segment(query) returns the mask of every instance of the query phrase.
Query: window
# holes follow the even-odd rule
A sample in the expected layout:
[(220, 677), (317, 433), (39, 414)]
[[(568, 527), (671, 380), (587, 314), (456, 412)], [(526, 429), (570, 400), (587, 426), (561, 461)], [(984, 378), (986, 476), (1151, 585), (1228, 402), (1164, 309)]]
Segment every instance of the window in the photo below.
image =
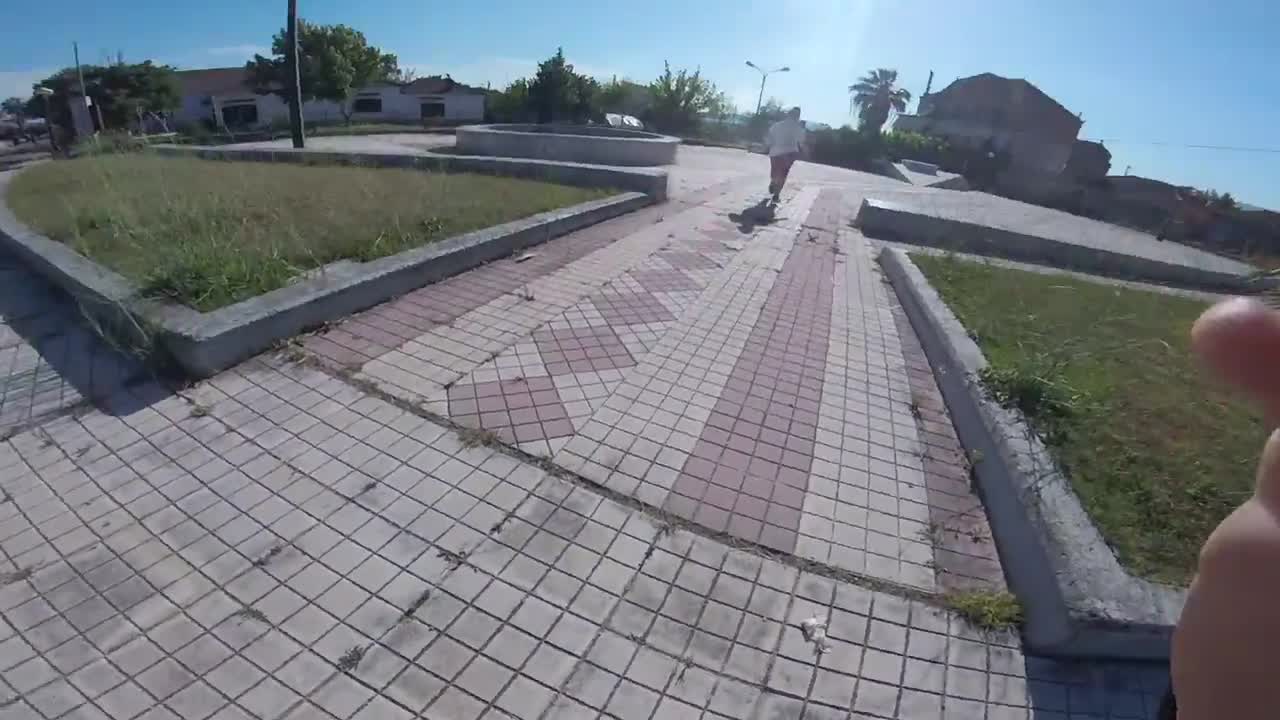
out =
[(428, 118), (443, 118), (445, 115), (445, 105), (441, 102), (425, 102), (421, 104), (421, 117), (425, 119)]
[(372, 97), (357, 97), (353, 104), (353, 112), (358, 113), (382, 113), (382, 98), (377, 96)]
[(226, 127), (233, 128), (252, 126), (258, 124), (258, 109), (256, 103), (248, 103), (224, 105), (222, 109), (223, 122)]

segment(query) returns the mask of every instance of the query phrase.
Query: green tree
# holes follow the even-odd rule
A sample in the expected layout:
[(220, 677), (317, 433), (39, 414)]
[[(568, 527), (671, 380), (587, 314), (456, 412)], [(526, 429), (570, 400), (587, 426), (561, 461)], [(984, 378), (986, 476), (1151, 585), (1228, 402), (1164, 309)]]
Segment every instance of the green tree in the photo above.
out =
[(14, 96), (6, 99), (0, 104), (0, 111), (14, 115), (21, 115), (25, 113), (26, 101), (18, 97)]
[[(85, 65), (81, 67), (87, 93), (99, 108), (106, 128), (122, 128), (136, 122), (140, 113), (170, 111), (180, 105), (180, 96), (173, 67), (166, 65), (158, 65), (146, 61), (134, 64), (119, 63), (108, 66)], [(51, 121), (66, 127), (71, 127), (69, 101), (72, 94), (79, 96), (80, 86), (75, 68), (65, 68), (37, 84), (52, 89), (54, 93), (49, 99)], [(34, 96), (26, 102), (25, 115), (33, 117), (45, 117), (44, 102), (40, 97)]]
[(851, 98), (851, 112), (854, 107), (858, 107), (859, 129), (868, 134), (878, 134), (888, 118), (891, 111), (904, 112), (911, 98), (910, 91), (896, 87), (898, 72), (892, 69), (878, 68), (868, 73), (848, 88)]
[(600, 85), (592, 76), (578, 74), (574, 76), (572, 102), (570, 113), (570, 117), (573, 122), (584, 123), (600, 115), (598, 103)]
[(652, 105), (648, 119), (662, 131), (677, 133), (690, 133), (696, 131), (702, 115), (722, 112), (727, 105), (724, 95), (708, 80), (702, 78), (699, 69), (690, 74), (685, 68), (673, 73), (668, 62), (664, 62), (664, 73), (650, 84), (650, 92), (652, 96)]
[(523, 78), (511, 82), (505, 90), (490, 92), (486, 104), (486, 110), (491, 122), (510, 123), (529, 122), (532, 118), (529, 95), (529, 81)]
[(528, 95), (529, 107), (538, 123), (566, 121), (584, 122), (597, 114), (595, 100), (599, 86), (594, 79), (576, 72), (573, 65), (566, 61), (562, 48), (558, 48), (557, 53), (539, 64), (535, 75), (528, 83)]
[(1236, 201), (1229, 192), (1220, 193), (1214, 189), (1202, 190), (1204, 191), (1197, 190), (1192, 192), (1205, 206), (1213, 210), (1222, 211), (1229, 211), (1235, 209), (1237, 205)]
[[(399, 81), (405, 76), (398, 67), (398, 57), (369, 44), (362, 33), (346, 25), (314, 25), (298, 19), (298, 30), (300, 86), (303, 100), (319, 99), (332, 101), (338, 105), (345, 120), (350, 123), (353, 97), (358, 89), (376, 82)], [(275, 93), (284, 97), (287, 93), (286, 33), (282, 29), (272, 39), (272, 58), (256, 55), (246, 65), (250, 82), (259, 93)]]
[(771, 125), (780, 120), (786, 115), (786, 111), (777, 98), (769, 97), (748, 123), (748, 136), (755, 140), (762, 139)]
[(615, 78), (610, 82), (601, 86), (598, 98), (598, 105), (602, 111), (624, 114), (639, 117), (647, 115), (652, 105), (652, 94), (648, 86), (637, 83), (627, 79), (620, 80)]

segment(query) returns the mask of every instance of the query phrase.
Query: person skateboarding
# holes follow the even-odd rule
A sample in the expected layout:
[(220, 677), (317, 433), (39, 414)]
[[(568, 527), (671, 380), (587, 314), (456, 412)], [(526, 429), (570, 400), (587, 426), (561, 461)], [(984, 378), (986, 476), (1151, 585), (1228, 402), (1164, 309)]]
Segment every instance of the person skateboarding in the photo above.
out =
[(766, 134), (765, 143), (770, 159), (771, 173), (769, 191), (775, 204), (780, 200), (780, 194), (788, 176), (791, 167), (798, 158), (804, 146), (805, 130), (800, 118), (802, 109), (798, 106), (790, 109), (785, 117), (771, 125)]

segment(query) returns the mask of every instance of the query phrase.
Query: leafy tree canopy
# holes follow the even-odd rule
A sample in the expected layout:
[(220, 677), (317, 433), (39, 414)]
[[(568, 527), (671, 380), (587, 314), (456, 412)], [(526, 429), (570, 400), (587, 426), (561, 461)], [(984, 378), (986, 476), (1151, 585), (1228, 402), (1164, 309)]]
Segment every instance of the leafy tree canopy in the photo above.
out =
[(648, 120), (665, 132), (686, 133), (696, 130), (702, 115), (707, 114), (718, 116), (723, 115), (728, 104), (723, 93), (717, 90), (714, 84), (702, 77), (699, 69), (690, 74), (685, 68), (673, 73), (668, 62), (664, 62), (664, 72), (648, 86), (653, 100)]
[(528, 97), (529, 107), (538, 122), (585, 122), (596, 114), (595, 104), (600, 86), (592, 77), (576, 72), (573, 65), (566, 61), (562, 48), (558, 48), (557, 53), (539, 64), (536, 74), (528, 83)]
[[(160, 112), (175, 109), (181, 102), (173, 67), (145, 61), (139, 64), (119, 63), (106, 66), (86, 65), (81, 66), (87, 93), (100, 110), (105, 125), (109, 128), (122, 128), (136, 121), (139, 112)], [(69, 96), (80, 94), (80, 84), (75, 68), (66, 68), (37, 83), (54, 91), (54, 95), (49, 98), (49, 106), (55, 123), (70, 126)], [(37, 117), (45, 117), (44, 103), (40, 97), (34, 95), (26, 101), (25, 115)]]
[(860, 129), (869, 134), (878, 135), (888, 118), (891, 111), (904, 112), (911, 98), (911, 92), (896, 86), (898, 70), (879, 68), (869, 72), (848, 88), (851, 100), (851, 109), (857, 106)]
[[(397, 56), (369, 44), (362, 33), (345, 25), (314, 25), (298, 19), (298, 28), (300, 89), (303, 100), (322, 99), (338, 103), (345, 117), (350, 120), (351, 101), (357, 89), (378, 82), (407, 80), (407, 74), (400, 70)], [(286, 96), (288, 87), (286, 51), (286, 32), (283, 28), (272, 39), (272, 57), (255, 56), (246, 66), (250, 82), (257, 92)]]

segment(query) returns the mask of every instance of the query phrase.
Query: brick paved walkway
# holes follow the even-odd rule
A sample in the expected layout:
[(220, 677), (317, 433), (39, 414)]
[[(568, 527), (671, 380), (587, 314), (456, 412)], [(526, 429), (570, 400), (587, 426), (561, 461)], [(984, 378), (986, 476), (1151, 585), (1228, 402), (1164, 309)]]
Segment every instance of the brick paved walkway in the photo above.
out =
[[(846, 224), (860, 194), (880, 181), (801, 169), (772, 223), (744, 211), (761, 194), (744, 181), (705, 182), (699, 166), (673, 202), (551, 241), (526, 262), (499, 261), (361, 314), (303, 341), (314, 365), (263, 356), (178, 393), (132, 375), (100, 376), (100, 400), (25, 411), (0, 451), (0, 718), (846, 718), (1143, 718), (1151, 715), (1166, 669), (1066, 664), (1024, 657), (1013, 634), (981, 632), (943, 608), (936, 593), (959, 587), (999, 587), (1000, 572), (980, 505), (957, 468), (959, 448), (916, 341), (871, 262), (872, 248)], [(52, 295), (9, 317), (8, 347), (32, 347), (61, 370), (48, 336), (80, 337), (67, 305)], [(810, 617), (828, 622), (824, 653), (800, 629)], [(456, 432), (433, 417), (494, 433)], [(86, 357), (116, 357), (83, 340)], [(12, 265), (10, 287), (31, 277)]]
[[(888, 290), (879, 279), (868, 242), (848, 226), (852, 203), (840, 188), (798, 184), (768, 223), (751, 204), (759, 196), (743, 183), (732, 183), (546, 244), (527, 262), (505, 261), (415, 292), (309, 338), (306, 345), (332, 366), (340, 366), (396, 397), (480, 430), (624, 495), (736, 538), (845, 570), (928, 591), (937, 591), (939, 574), (971, 584), (1002, 585), (1002, 576), (977, 499), (953, 480), (957, 457), (924, 471), (934, 446), (923, 442), (916, 394), (929, 395), (934, 411), (942, 409), (935, 388), (913, 389), (899, 335)], [(950, 540), (940, 557), (934, 545)]]

